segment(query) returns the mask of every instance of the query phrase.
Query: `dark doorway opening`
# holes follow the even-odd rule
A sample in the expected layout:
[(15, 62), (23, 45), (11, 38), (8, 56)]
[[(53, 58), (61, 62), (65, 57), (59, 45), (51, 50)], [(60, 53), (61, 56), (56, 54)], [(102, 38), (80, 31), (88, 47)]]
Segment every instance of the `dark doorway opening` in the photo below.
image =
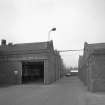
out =
[(26, 61), (22, 63), (22, 82), (23, 84), (28, 83), (44, 83), (44, 62), (43, 61), (37, 62), (26, 62)]

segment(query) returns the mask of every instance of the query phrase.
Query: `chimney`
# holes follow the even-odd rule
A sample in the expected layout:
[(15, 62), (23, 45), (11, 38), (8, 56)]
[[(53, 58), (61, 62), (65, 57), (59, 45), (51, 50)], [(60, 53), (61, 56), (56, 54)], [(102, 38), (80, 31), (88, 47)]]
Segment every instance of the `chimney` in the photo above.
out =
[(6, 46), (6, 41), (7, 40), (3, 39), (1, 41), (1, 46)]
[(9, 45), (7, 46), (13, 46), (13, 43), (11, 42), (7, 44)]

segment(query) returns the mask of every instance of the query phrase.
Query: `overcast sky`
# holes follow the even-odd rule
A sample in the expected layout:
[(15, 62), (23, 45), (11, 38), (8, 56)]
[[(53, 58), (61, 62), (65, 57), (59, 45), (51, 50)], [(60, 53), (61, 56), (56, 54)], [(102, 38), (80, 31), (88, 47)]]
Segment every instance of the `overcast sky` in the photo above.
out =
[[(18, 43), (37, 42), (42, 41), (47, 41), (48, 39), (48, 32), (52, 27), (56, 27), (57, 28), (56, 32), (51, 32), (51, 39), (53, 40), (55, 49), (61, 50), (78, 49), (82, 49), (86, 40), (89, 43), (96, 43), (105, 42), (105, 0), (0, 0), (0, 39), (6, 39), (8, 43), (9, 42)], [(78, 54), (82, 53), (80, 52), (64, 52), (66, 53), (61, 53), (61, 54), (64, 59), (65, 64), (68, 66), (76, 66), (77, 64)]]

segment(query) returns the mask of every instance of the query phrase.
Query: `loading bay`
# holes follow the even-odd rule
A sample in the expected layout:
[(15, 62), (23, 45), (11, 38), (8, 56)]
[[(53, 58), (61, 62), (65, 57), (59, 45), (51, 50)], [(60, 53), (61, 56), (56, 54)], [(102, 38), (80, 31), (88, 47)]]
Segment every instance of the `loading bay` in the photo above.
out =
[(92, 93), (87, 90), (87, 89), (78, 78), (79, 77), (73, 76), (71, 77), (64, 77), (61, 79), (49, 85), (43, 85), (38, 82), (38, 84), (36, 84), (30, 83), (21, 85), (17, 85), (6, 87), (0, 87), (0, 105), (105, 105), (105, 94), (103, 93)]

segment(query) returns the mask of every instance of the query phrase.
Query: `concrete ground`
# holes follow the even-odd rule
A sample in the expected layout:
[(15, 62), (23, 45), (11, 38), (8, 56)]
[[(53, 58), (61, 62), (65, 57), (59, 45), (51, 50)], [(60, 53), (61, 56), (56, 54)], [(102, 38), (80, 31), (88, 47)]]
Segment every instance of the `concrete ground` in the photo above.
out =
[(3, 88), (0, 88), (0, 105), (105, 105), (105, 94), (99, 93), (92, 93), (88, 92), (86, 88), (82, 83), (77, 77), (65, 77), (60, 80), (50, 85), (32, 84), (23, 85), (17, 86), (12, 86)]

